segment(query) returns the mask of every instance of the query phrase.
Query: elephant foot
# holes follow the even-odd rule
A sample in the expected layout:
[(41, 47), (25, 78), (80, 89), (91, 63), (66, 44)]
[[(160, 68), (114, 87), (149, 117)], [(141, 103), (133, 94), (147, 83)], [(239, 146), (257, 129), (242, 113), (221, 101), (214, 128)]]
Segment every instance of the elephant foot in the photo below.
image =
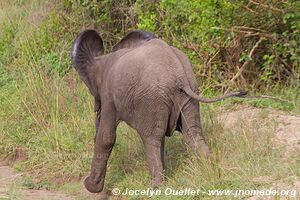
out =
[(102, 191), (104, 186), (104, 181), (102, 181), (98, 182), (98, 183), (90, 179), (92, 178), (90, 176), (88, 177), (84, 180), (84, 185), (87, 190), (92, 193), (98, 193)]
[(161, 186), (162, 186), (164, 182), (164, 178), (155, 178), (157, 179), (152, 179), (151, 182), (151, 186), (153, 189), (157, 189)]
[[(205, 142), (201, 142), (199, 143), (194, 145), (190, 148), (185, 149), (188, 150), (186, 151), (192, 150), (196, 156), (202, 159), (206, 159), (209, 163), (211, 160), (212, 153), (208, 146)], [(189, 145), (188, 147), (190, 147)]]
[(100, 200), (108, 200), (109, 198), (109, 193), (108, 192), (103, 190), (103, 191), (97, 194), (97, 198), (95, 199)]
[(204, 155), (207, 160), (210, 160), (212, 152), (211, 154), (211, 152), (207, 144), (202, 144), (201, 147), (202, 151)]

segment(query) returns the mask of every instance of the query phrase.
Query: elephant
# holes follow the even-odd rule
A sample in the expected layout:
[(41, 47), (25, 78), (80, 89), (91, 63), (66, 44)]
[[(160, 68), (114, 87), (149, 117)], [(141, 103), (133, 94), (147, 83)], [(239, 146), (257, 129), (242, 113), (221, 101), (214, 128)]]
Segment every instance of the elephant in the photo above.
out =
[(108, 160), (116, 140), (116, 128), (119, 122), (123, 121), (138, 132), (143, 143), (151, 178), (151, 186), (155, 188), (161, 186), (164, 181), (163, 171), (164, 167), (164, 146), (165, 136), (171, 136), (176, 129), (181, 132), (188, 148), (200, 155), (204, 155), (208, 158), (211, 153), (209, 148), (204, 139), (200, 121), (199, 102), (208, 103), (219, 101), (229, 97), (242, 97), (246, 95), (246, 91), (237, 91), (217, 98), (207, 99), (198, 95), (198, 87), (191, 63), (186, 55), (178, 49), (169, 45), (161, 39), (157, 38), (154, 34), (139, 30), (132, 31), (119, 41), (112, 49), (110, 53), (104, 54), (104, 48), (101, 36), (94, 30), (85, 30), (78, 35), (73, 43), (71, 53), (71, 60), (74, 67), (94, 98), (95, 124), (96, 128), (94, 152), (92, 160), (90, 175), (84, 181), (84, 185), (89, 192), (96, 193), (103, 191)]

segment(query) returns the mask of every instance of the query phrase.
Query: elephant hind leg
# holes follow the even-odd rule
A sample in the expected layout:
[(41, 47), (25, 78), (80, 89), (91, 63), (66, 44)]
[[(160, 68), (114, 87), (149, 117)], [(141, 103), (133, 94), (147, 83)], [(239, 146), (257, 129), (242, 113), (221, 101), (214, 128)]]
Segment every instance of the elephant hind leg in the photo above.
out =
[(169, 115), (167, 111), (162, 111), (162, 110), (157, 113), (153, 113), (153, 115), (149, 116), (151, 118), (151, 123), (146, 126), (152, 128), (144, 128), (143, 130), (139, 131), (144, 145), (147, 161), (148, 167), (150, 171), (151, 177), (151, 186), (155, 188), (161, 186), (164, 180), (163, 170), (164, 172), (164, 145), (165, 135), (167, 130), (168, 118)]
[(163, 162), (164, 157), (163, 153), (164, 149), (163, 145), (164, 141), (163, 142), (164, 138), (160, 139), (162, 140), (158, 140), (146, 141), (143, 142), (144, 144), (147, 160), (149, 171), (150, 169), (151, 179), (151, 186), (155, 188), (159, 187), (163, 182), (164, 180), (163, 169), (164, 171), (164, 160)]
[(192, 149), (196, 154), (204, 154), (206, 158), (209, 158), (211, 153), (207, 144), (206, 143), (204, 138), (200, 120), (199, 106), (198, 102), (192, 99), (183, 107), (183, 108), (181, 112), (181, 117), (182, 133), (188, 148)]

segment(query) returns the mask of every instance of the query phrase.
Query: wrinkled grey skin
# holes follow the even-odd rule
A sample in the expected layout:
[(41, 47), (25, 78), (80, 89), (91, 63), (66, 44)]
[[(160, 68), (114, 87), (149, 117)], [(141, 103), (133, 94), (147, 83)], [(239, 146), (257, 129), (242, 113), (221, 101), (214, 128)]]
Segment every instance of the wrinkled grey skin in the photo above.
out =
[(95, 108), (96, 116), (95, 120), (96, 130), (94, 154), (92, 162), (90, 176), (85, 179), (84, 183), (87, 190), (94, 193), (103, 191), (107, 162), (116, 139), (116, 127), (120, 121), (124, 121), (138, 132), (143, 142), (151, 175), (151, 186), (156, 187), (162, 184), (163, 180), (164, 140), (165, 136), (171, 136), (175, 129), (181, 131), (188, 147), (198, 153), (209, 157), (210, 151), (203, 137), (203, 132), (200, 124), (199, 105), (198, 101), (208, 103), (224, 99), (230, 96), (244, 96), (245, 92), (236, 92), (214, 99), (205, 99), (197, 95), (197, 83), (190, 63), (186, 55), (179, 50), (156, 38), (153, 34), (142, 31), (133, 31), (123, 38), (119, 43), (115, 45), (111, 53), (103, 55), (103, 42), (98, 33), (92, 30), (86, 30), (79, 35), (74, 42), (72, 50), (72, 62), (75, 68), (95, 99)]

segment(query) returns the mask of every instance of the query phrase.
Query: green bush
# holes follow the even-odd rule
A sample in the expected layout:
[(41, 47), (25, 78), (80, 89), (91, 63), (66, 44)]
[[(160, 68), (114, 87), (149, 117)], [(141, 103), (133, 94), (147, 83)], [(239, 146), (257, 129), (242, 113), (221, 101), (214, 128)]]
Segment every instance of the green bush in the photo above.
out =
[[(189, 56), (194, 65), (194, 69), (198, 75), (199, 82), (204, 90), (208, 89), (213, 90), (220, 88), (225, 89), (229, 87), (269, 89), (279, 85), (292, 86), (298, 86), (299, 80), (299, 45), (299, 3), (295, 1), (290, 1), (285, 3), (281, 3), (277, 1), (261, 1), (259, 3), (244, 1), (232, 1), (228, 0), (216, 1), (212, 0), (198, 1), (180, 1), (164, 0), (151, 2), (140, 0), (136, 2), (137, 16), (139, 20), (137, 26), (142, 29), (154, 31), (163, 38), (168, 40), (172, 44), (184, 50)], [(251, 58), (248, 56), (252, 49), (260, 38), (264, 39), (254, 50)], [(232, 80), (244, 63), (246, 63), (243, 71), (239, 76)]]
[[(236, 88), (266, 91), (281, 85), (297, 87), (299, 83), (299, 36), (299, 3), (295, 1), (279, 2), (275, 0), (265, 0), (258, 3), (254, 1), (211, 0), (195, 1), (172, 0), (150, 1), (143, 0), (131, 1), (92, 1), (64, 0), (65, 8), (83, 12), (91, 18), (90, 26), (95, 27), (101, 31), (108, 50), (116, 42), (128, 31), (137, 28), (156, 33), (158, 36), (187, 53), (193, 65), (200, 86), (204, 92), (208, 94), (217, 90), (225, 91)], [(251, 51), (254, 47), (253, 54), (249, 57)], [(255, 47), (260, 38), (262, 41)]]

